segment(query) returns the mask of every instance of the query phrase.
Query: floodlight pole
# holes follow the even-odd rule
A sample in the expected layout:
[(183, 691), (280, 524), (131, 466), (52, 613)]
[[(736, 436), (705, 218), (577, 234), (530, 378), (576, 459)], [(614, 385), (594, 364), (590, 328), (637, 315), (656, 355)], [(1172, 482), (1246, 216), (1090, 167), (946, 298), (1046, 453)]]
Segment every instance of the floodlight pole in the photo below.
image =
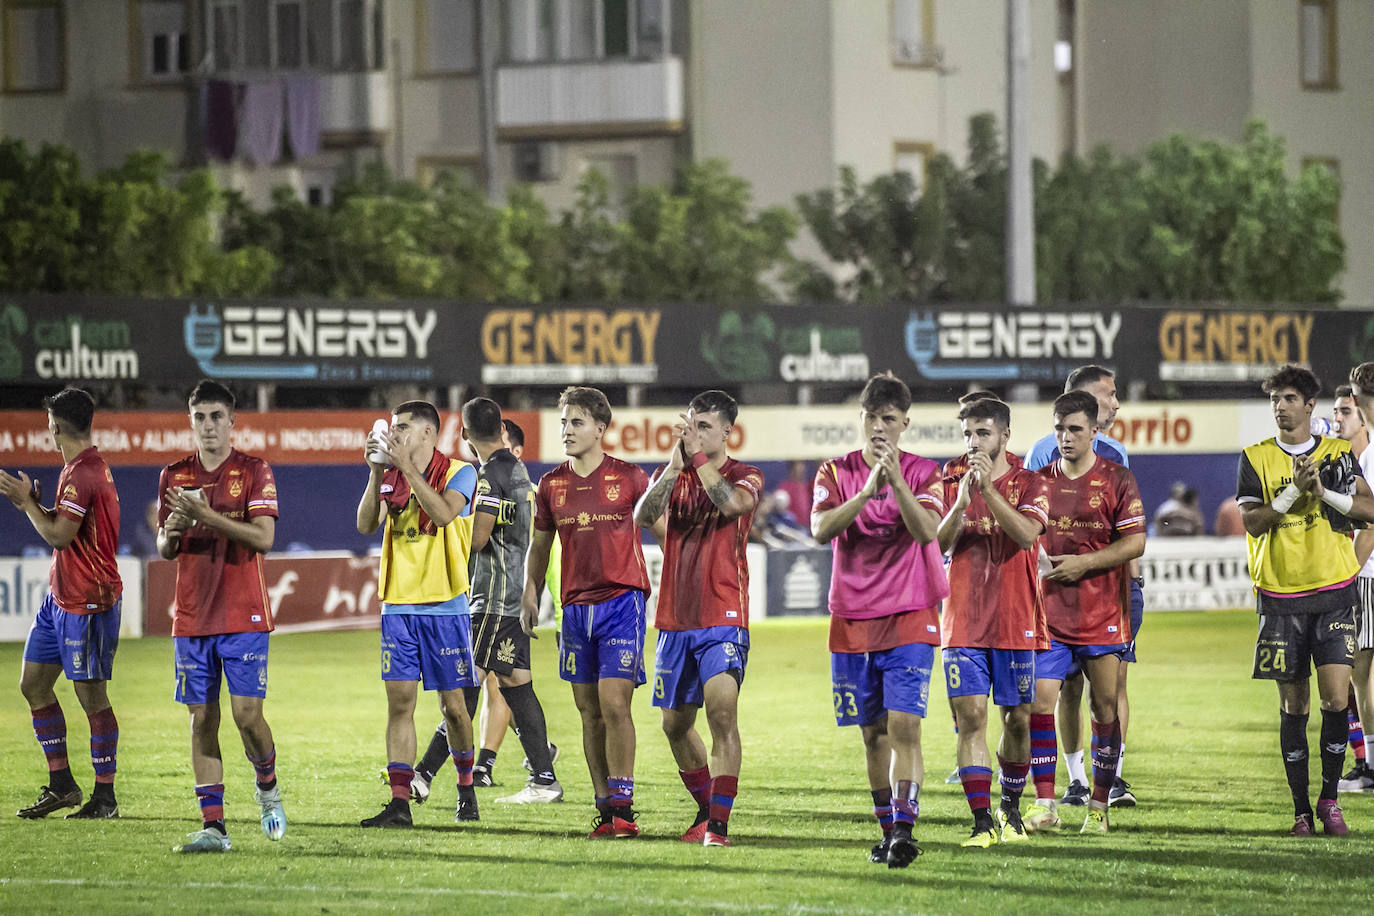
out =
[(1032, 307), (1035, 303), (1035, 277), (1034, 238), (1027, 72), (1030, 54), (1030, 0), (1006, 0), (1007, 96), (1007, 205), (1005, 226), (1006, 294), (1009, 304)]

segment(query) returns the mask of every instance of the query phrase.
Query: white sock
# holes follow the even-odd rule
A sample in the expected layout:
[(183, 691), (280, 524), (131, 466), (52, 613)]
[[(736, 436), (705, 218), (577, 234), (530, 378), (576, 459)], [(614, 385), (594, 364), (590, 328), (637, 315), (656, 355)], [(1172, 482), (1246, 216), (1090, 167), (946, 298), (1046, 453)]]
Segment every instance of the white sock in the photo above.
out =
[(1123, 741), (1120, 747), (1116, 771), (1116, 778), (1121, 780), (1125, 750), (1125, 745)]
[(1084, 769), (1084, 753), (1081, 749), (1071, 753), (1065, 753), (1063, 757), (1071, 783), (1075, 781), (1085, 786), (1090, 785)]

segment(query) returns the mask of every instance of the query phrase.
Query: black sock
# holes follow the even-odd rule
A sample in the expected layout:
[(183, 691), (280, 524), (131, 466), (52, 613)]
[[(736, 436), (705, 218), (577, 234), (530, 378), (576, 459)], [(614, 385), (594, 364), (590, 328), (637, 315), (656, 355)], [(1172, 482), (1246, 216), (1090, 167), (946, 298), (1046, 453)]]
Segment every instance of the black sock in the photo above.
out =
[(475, 720), (480, 699), (480, 687), (464, 687), (463, 690), (465, 703), (468, 715), (470, 720)]
[(501, 686), (501, 693), (510, 709), (521, 744), (529, 761), (531, 773), (537, 780), (552, 782), (554, 778), (552, 758), (548, 745), (545, 715), (530, 682), (512, 687)]
[(450, 755), (446, 731), (446, 723), (442, 723), (433, 735), (421, 759), (414, 768), (423, 775), (427, 782), (432, 782), (436, 774)]
[(478, 753), (474, 767), (487, 770), (490, 773), (497, 758), (497, 752), (486, 748), (481, 748)]
[(1322, 789), (1318, 799), (1326, 801), (1333, 801), (1337, 799), (1338, 784), (1345, 761), (1348, 731), (1348, 722), (1345, 710), (1329, 710), (1323, 709), (1320, 732)]
[(1280, 712), (1280, 746), (1287, 778), (1294, 804), (1295, 816), (1306, 815), (1311, 816), (1312, 809), (1308, 794), (1308, 764), (1309, 754), (1306, 733), (1308, 714), (1297, 715)]
[(708, 822), (708, 831), (719, 836), (728, 836), (728, 822), (712, 819)]
[(78, 787), (71, 772), (70, 767), (63, 767), (49, 772), (49, 788), (56, 794), (65, 794)]
[(111, 782), (96, 782), (92, 792), (92, 798), (99, 798), (111, 802), (115, 802), (114, 784)]
[(213, 828), (222, 834), (220, 835), (228, 835), (224, 820), (214, 820), (210, 821), (204, 822), (204, 828)]

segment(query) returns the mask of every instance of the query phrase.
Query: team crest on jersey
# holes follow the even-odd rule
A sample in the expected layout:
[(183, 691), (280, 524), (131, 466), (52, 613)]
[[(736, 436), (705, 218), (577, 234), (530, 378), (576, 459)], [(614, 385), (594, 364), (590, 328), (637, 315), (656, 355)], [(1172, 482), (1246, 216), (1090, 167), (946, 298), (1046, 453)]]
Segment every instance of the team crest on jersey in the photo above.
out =
[(1049, 509), (1049, 501), (1048, 497), (1042, 494), (1034, 498), (1033, 504), (1047, 514)]
[(82, 661), (83, 657), (80, 650), (74, 650), (72, 653), (72, 667), (79, 670), (82, 666)]
[(62, 498), (65, 500), (76, 501), (78, 494), (76, 488), (70, 484), (64, 489)]
[(1346, 653), (1353, 656), (1356, 652), (1356, 640), (1354, 636), (1347, 634), (1345, 638)]
[(277, 490), (274, 483), (269, 482), (263, 489), (262, 493), (265, 499), (275, 499), (277, 495)]
[(467, 668), (466, 659), (461, 655), (456, 658), (455, 663), (456, 672), (461, 676), (466, 676), (467, 672)]
[(608, 502), (615, 502), (619, 500), (621, 490), (619, 483), (608, 484), (605, 488), (605, 497)]
[(627, 649), (625, 649), (620, 651), (619, 658), (622, 669), (628, 669), (632, 666), (634, 658), (633, 652)]
[(232, 498), (237, 498), (241, 496), (243, 491), (243, 482), (239, 479), (231, 479), (229, 485), (229, 493)]
[(728, 658), (733, 658), (736, 654), (736, 649), (734, 645), (730, 643), (725, 643), (722, 648), (723, 654)]
[(496, 657), (498, 661), (504, 664), (512, 664), (514, 660), (515, 650), (514, 644), (512, 639), (508, 638), (501, 642), (497, 650)]
[(827, 488), (822, 485), (818, 484), (814, 486), (813, 495), (814, 502), (819, 503), (827, 499), (830, 494)]
[(1017, 680), (1018, 692), (1024, 694), (1030, 690), (1032, 679), (1030, 674), (1019, 675)]
[(1103, 502), (1102, 495), (1097, 492), (1093, 492), (1089, 500), (1089, 504), (1091, 508), (1096, 509), (1100, 508)]
[(1128, 513), (1133, 516), (1138, 516), (1143, 515), (1143, 506), (1141, 500), (1135, 499), (1128, 505)]

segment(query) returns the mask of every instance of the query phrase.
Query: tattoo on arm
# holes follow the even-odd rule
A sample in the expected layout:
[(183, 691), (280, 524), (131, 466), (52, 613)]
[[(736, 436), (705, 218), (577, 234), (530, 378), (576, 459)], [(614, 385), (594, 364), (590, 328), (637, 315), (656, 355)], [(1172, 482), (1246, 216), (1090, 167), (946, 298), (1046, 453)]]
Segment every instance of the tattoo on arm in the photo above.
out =
[(664, 475), (649, 489), (643, 498), (641, 506), (642, 513), (650, 522), (655, 521), (663, 515), (671, 495), (675, 480)]
[(724, 509), (728, 504), (733, 494), (734, 485), (722, 478), (706, 488), (707, 495), (718, 508)]

